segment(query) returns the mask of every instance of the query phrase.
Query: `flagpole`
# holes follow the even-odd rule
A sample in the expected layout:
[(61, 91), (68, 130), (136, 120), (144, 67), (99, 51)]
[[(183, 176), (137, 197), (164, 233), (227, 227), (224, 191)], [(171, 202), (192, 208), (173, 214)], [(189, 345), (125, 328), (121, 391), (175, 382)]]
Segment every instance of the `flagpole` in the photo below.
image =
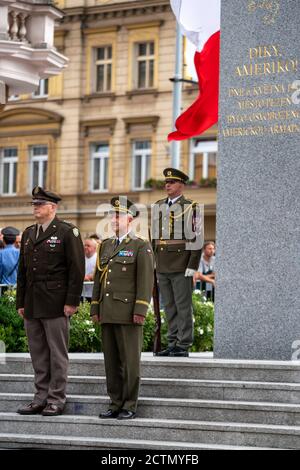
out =
[[(182, 44), (182, 34), (179, 25), (177, 21), (176, 34), (176, 57), (174, 82), (173, 101), (173, 121), (174, 125), (173, 130), (176, 130), (175, 126), (175, 122), (181, 113), (182, 82), (182, 61), (183, 57)], [(172, 167), (180, 170), (181, 145), (180, 141), (172, 141), (171, 145)]]

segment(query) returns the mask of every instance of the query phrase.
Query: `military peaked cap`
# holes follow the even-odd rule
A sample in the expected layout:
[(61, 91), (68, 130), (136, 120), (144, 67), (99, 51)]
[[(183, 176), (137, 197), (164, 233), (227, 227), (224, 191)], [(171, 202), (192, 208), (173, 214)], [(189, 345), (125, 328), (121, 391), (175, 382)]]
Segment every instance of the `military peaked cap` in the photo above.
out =
[(166, 168), (163, 173), (165, 177), (165, 181), (167, 182), (170, 180), (180, 181), (181, 182), (185, 184), (188, 182), (189, 178), (188, 176), (181, 171), (177, 169), (171, 168)]
[(135, 205), (125, 196), (116, 196), (111, 199), (112, 210), (110, 211), (111, 213), (115, 212), (122, 213), (126, 213), (132, 215), (133, 217), (137, 217), (139, 215), (139, 211), (137, 210)]
[(40, 202), (44, 201), (51, 202), (57, 204), (60, 200), (61, 202), (61, 197), (55, 193), (46, 190), (39, 186), (37, 186), (33, 188), (32, 193), (32, 202)]

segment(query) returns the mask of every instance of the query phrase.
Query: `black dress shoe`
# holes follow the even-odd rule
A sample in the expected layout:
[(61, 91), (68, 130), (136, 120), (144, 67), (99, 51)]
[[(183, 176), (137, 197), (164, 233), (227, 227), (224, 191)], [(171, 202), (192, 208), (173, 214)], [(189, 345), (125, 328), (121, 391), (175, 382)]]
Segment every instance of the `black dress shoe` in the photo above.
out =
[(136, 413), (132, 411), (125, 410), (121, 410), (118, 415), (117, 419), (120, 420), (130, 419), (134, 419), (136, 415)]
[(32, 403), (25, 405), (21, 407), (17, 410), (17, 413), (23, 415), (32, 415), (41, 413), (44, 410), (45, 406), (46, 405), (39, 405), (35, 403), (32, 402)]
[(175, 347), (170, 353), (170, 356), (173, 357), (187, 357), (189, 356), (189, 352), (188, 351), (184, 349), (179, 347)]
[(99, 418), (104, 419), (114, 419), (118, 417), (119, 413), (119, 411), (117, 410), (114, 411), (110, 409), (105, 412), (99, 414)]
[(62, 414), (63, 413), (63, 409), (62, 407), (55, 404), (47, 404), (46, 408), (42, 411), (42, 415), (45, 416), (58, 416)]
[(162, 357), (166, 357), (171, 355), (171, 352), (176, 348), (172, 347), (169, 347), (164, 350), (154, 354), (156, 355), (154, 356)]

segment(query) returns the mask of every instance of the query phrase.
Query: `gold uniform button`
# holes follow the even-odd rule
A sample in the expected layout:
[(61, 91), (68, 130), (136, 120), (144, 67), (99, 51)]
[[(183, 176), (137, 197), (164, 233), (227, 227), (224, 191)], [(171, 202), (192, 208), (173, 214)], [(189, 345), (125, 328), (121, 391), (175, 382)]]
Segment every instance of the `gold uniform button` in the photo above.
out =
[(113, 271), (110, 269), (109, 272), (110, 273)]
[(162, 251), (165, 249), (161, 248), (161, 252)]
[(108, 286), (110, 283), (110, 281), (107, 281)]
[(109, 294), (109, 293), (107, 293), (106, 295), (108, 298)]

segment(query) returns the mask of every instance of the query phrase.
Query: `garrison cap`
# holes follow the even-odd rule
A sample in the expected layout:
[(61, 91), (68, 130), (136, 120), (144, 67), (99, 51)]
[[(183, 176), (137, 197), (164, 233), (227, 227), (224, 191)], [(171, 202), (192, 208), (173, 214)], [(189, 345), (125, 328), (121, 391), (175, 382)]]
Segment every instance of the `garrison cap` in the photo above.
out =
[(189, 178), (188, 176), (181, 171), (177, 169), (171, 168), (166, 168), (163, 172), (163, 173), (165, 177), (165, 181), (168, 182), (168, 180), (172, 180), (179, 181), (182, 183), (186, 184), (188, 182)]
[(32, 201), (33, 203), (38, 202), (44, 202), (42, 201), (51, 202), (57, 204), (60, 200), (61, 202), (61, 197), (55, 193), (46, 190), (39, 186), (37, 186), (33, 188), (32, 193)]
[(135, 205), (125, 196), (116, 196), (111, 199), (111, 203), (112, 207), (110, 213), (117, 212), (122, 213), (126, 213), (132, 215), (133, 217), (137, 217), (139, 215), (139, 211), (137, 210)]

